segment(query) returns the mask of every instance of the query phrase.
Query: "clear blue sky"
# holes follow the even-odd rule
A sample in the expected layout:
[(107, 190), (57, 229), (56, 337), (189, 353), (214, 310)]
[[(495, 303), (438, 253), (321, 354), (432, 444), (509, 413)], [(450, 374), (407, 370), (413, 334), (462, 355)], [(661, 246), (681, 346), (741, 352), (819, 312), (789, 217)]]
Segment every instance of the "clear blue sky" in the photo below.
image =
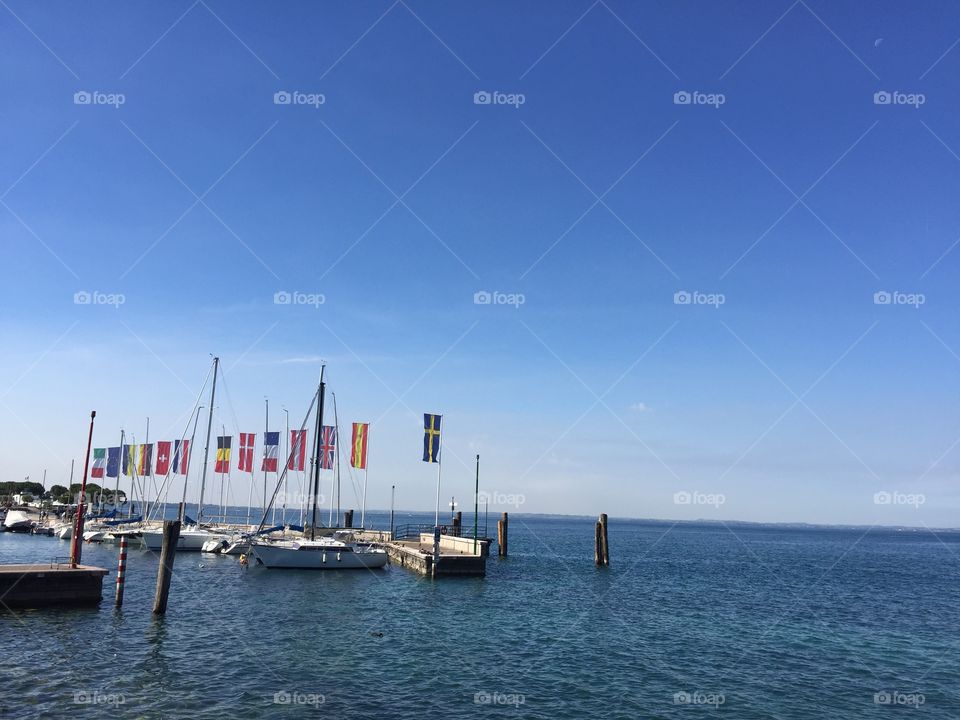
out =
[[(152, 441), (178, 435), (215, 353), (225, 362), (227, 389), (215, 419), (232, 433), (263, 430), (263, 397), (270, 397), (274, 430), (283, 404), (300, 417), (325, 358), (341, 421), (372, 420), (370, 507), (386, 507), (394, 483), (400, 507), (433, 508), (435, 472), (421, 461), (421, 412), (445, 414), (443, 502), (472, 493), (472, 455), (481, 453), (484, 490), (524, 496), (522, 505), (494, 509), (672, 518), (959, 525), (960, 333), (958, 318), (960, 131), (957, 126), (960, 10), (937, 3), (757, 3), (507, 2), (141, 3), (43, 3), (3, 0), (0, 31), (6, 61), (0, 68), (0, 235), (3, 251), (0, 461), (5, 479), (65, 481), (71, 458), (82, 458), (89, 409), (98, 409), (95, 446), (114, 445), (121, 426), (141, 438), (149, 415)], [(482, 290), (523, 294), (522, 306), (473, 304)], [(282, 291), (323, 294), (321, 307), (274, 304)], [(923, 305), (874, 304), (875, 292), (922, 293)], [(124, 295), (123, 306), (74, 304), (79, 291)], [(723, 494), (722, 506), (676, 504), (675, 492)], [(323, 94), (322, 105), (274, 104), (275, 92)], [(522, 93), (523, 105), (474, 103), (475, 92)], [(923, 494), (923, 505), (877, 505), (877, 492)], [(681, 291), (722, 295), (722, 306), (674, 303)], [(120, 94), (124, 104), (74, 104), (76, 92)], [(880, 91), (923, 95), (923, 105), (873, 102)], [(722, 105), (674, 103), (683, 91), (722, 95)], [(246, 502), (246, 484), (234, 477), (234, 500)]]

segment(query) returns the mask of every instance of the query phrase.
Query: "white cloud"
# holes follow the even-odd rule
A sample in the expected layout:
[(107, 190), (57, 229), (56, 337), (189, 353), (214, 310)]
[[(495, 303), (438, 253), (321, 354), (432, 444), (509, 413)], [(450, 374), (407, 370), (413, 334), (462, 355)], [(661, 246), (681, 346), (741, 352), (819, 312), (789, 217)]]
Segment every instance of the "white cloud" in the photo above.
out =
[(643, 402), (637, 402), (630, 405), (628, 409), (634, 412), (641, 413), (648, 412), (652, 412), (652, 408)]

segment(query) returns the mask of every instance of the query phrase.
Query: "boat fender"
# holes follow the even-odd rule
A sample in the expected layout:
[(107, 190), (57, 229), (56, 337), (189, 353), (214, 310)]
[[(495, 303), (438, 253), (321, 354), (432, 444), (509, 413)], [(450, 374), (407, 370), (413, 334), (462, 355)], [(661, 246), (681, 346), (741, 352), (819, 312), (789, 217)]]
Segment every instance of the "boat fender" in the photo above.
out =
[(337, 554), (337, 558), (338, 562), (341, 561), (341, 554), (339, 551)]
[(241, 554), (239, 557), (239, 561), (240, 565), (245, 567), (248, 563), (247, 558), (245, 554)]

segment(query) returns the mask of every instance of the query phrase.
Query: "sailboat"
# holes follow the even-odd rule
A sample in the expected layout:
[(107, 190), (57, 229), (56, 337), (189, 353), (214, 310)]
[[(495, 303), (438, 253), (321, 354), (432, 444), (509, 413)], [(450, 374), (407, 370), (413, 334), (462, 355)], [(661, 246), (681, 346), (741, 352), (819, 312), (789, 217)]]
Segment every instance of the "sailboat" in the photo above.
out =
[[(387, 564), (388, 557), (386, 551), (363, 544), (356, 543), (351, 531), (336, 531), (332, 537), (316, 538), (317, 506), (321, 448), (321, 435), (325, 394), (324, 371), (322, 367), (319, 385), (314, 401), (318, 398), (316, 419), (315, 450), (313, 461), (313, 482), (312, 519), (309, 531), (309, 539), (305, 538), (279, 540), (251, 539), (250, 550), (258, 563), (268, 568), (292, 568), (325, 570), (344, 569), (381, 568)], [(286, 475), (286, 468), (278, 481), (278, 490)], [(260, 526), (265, 524), (266, 512)]]
[[(202, 525), (204, 495), (210, 444), (217, 377), (219, 365), (219, 357), (213, 357), (213, 376), (210, 399), (208, 407), (208, 422), (201, 480), (200, 496), (197, 512), (197, 519), (195, 524), (182, 526), (177, 546), (181, 550), (195, 550), (200, 551), (208, 541), (215, 540), (229, 539), (230, 535), (223, 531)], [(162, 549), (163, 532), (161, 527), (143, 528), (141, 536), (142, 542), (147, 549), (155, 551)], [(189, 474), (189, 463), (192, 458), (192, 451), (188, 457), (187, 474)], [(181, 523), (186, 520), (185, 512), (181, 512)], [(184, 508), (185, 504), (180, 505)]]

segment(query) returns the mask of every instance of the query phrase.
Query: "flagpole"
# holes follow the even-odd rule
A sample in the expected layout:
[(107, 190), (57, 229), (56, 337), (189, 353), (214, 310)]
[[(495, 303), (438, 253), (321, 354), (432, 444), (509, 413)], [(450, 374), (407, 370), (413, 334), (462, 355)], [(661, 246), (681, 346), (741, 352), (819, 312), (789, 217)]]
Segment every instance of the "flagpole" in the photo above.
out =
[(479, 461), (480, 457), (478, 453), (476, 456), (476, 473), (475, 496), (475, 508), (474, 535), (474, 554), (477, 554), (478, 517), (479, 473)]
[(267, 438), (266, 433), (269, 432), (269, 400), (265, 396), (265, 429), (263, 453), (263, 506), (263, 512), (267, 513), (267, 484), (266, 455), (266, 442)]
[[(116, 478), (114, 499), (116, 503), (119, 494), (120, 466), (120, 454), (122, 450), (124, 438), (124, 430), (121, 428), (120, 445), (118, 451), (118, 464)], [(131, 518), (131, 509), (128, 504), (128, 511), (127, 518)], [(107, 449), (108, 457), (108, 466), (109, 464), (109, 448)]]
[[(220, 503), (219, 501), (220, 511), (223, 519), (220, 521), (225, 522), (224, 490), (224, 475), (221, 465), (220, 480)], [(222, 424), (222, 428), (223, 436), (226, 436), (225, 430), (225, 426), (226, 425)]]
[[(150, 420), (148, 416), (146, 419), (146, 432), (144, 444), (144, 455), (146, 452), (146, 448), (148, 447), (149, 439), (149, 432)], [(143, 485), (144, 503), (146, 503), (147, 499), (147, 489), (145, 473), (141, 480)], [(145, 465), (145, 470), (148, 469)]]
[(289, 412), (284, 406), (283, 410), (285, 414), (286, 420), (285, 426), (286, 430), (284, 442), (285, 448), (285, 455), (287, 458), (287, 465), (286, 469), (287, 473), (284, 477), (284, 492), (282, 516), (281, 522), (286, 527), (286, 509), (289, 481), (290, 461), (290, 442), (289, 419)]
[(439, 528), (439, 510), (440, 502), (441, 480), (441, 456), (438, 455), (437, 462), (438, 467), (437, 478), (436, 512), (435, 513), (435, 526)]
[(96, 412), (92, 410), (90, 418), (90, 423), (88, 435), (88, 439), (82, 484), (72, 540), (71, 549), (71, 566), (76, 568), (81, 561), (82, 547), (81, 543), (84, 526), (84, 515), (85, 509), (84, 504), (90, 453), (92, 442), (92, 437)]
[[(198, 406), (196, 410), (193, 429), (190, 441), (185, 451), (184, 446), (185, 438), (182, 437), (180, 441), (178, 461), (178, 467), (183, 470), (184, 480), (183, 493), (179, 516), (181, 523), (185, 521), (187, 487), (190, 461), (192, 458), (194, 447), (196, 430), (199, 418), (200, 411), (205, 406)], [(186, 462), (184, 462), (184, 455), (186, 455)]]
[(361, 519), (361, 527), (366, 529), (365, 518), (365, 507), (366, 503), (369, 457), (369, 430), (370, 426), (368, 422), (364, 437), (366, 447), (366, 451), (364, 459), (364, 480), (362, 500)]

